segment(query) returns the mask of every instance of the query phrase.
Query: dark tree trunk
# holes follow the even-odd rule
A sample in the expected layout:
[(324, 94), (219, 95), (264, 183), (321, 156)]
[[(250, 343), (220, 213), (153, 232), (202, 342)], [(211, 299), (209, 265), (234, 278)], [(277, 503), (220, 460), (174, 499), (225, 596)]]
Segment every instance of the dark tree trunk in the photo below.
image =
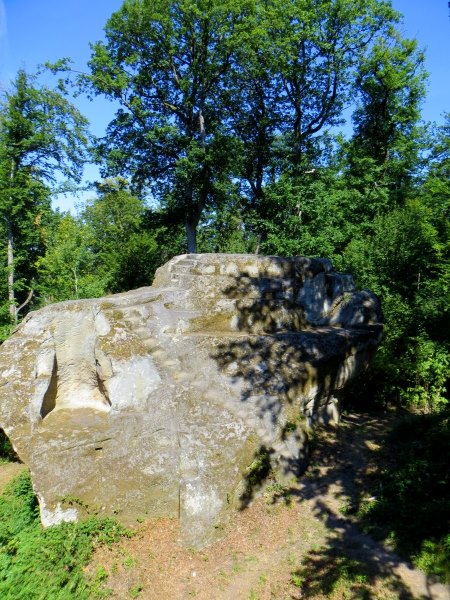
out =
[(185, 224), (186, 229), (187, 245), (187, 251), (189, 254), (193, 253), (197, 253), (197, 221), (195, 223), (187, 218)]

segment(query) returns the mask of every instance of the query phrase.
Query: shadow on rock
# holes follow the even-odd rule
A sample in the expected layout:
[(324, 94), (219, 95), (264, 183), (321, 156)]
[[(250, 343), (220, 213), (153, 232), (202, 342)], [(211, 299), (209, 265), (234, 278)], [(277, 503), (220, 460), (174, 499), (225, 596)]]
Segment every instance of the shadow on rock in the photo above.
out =
[[(275, 478), (286, 487), (305, 470), (308, 461), (310, 433), (317, 423), (325, 425), (339, 420), (338, 398), (347, 382), (364, 369), (378, 344), (381, 328), (376, 300), (371, 297), (367, 303), (355, 308), (355, 295), (347, 276), (325, 271), (326, 265), (321, 260), (299, 259), (299, 263), (271, 257), (279, 272), (277, 277), (268, 277), (263, 268), (257, 276), (242, 274), (229, 278), (232, 282), (222, 290), (228, 304), (230, 329), (228, 334), (217, 343), (211, 355), (223, 373), (229, 377), (247, 411), (257, 422), (255, 426), (262, 443), (255, 451), (252, 464), (244, 475), (245, 488), (240, 498), (241, 508), (245, 508), (265, 482)], [(341, 308), (343, 304), (352, 306), (353, 316)], [(353, 324), (354, 314), (362, 317)], [(339, 311), (347, 316), (338, 320)]]

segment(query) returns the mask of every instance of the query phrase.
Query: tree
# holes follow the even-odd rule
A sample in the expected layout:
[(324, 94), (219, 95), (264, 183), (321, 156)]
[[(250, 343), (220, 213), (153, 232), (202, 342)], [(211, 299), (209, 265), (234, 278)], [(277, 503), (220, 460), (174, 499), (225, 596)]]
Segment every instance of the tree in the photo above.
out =
[(299, 176), (308, 168), (315, 149), (317, 137), (327, 129), (341, 123), (343, 109), (352, 102), (355, 70), (377, 38), (386, 34), (398, 17), (388, 2), (373, 2), (297, 0), (290, 2), (274, 0), (268, 2), (258, 2), (249, 34), (240, 42), (236, 68), (232, 70), (229, 85), (230, 118), (233, 131), (243, 143), (243, 175), (256, 202), (263, 198), (265, 184), (275, 181), (281, 172)]
[(425, 95), (426, 74), (424, 70), (424, 54), (418, 50), (417, 41), (401, 39), (396, 31), (392, 31), (389, 36), (381, 37), (358, 67), (356, 82), (358, 104), (353, 114), (354, 132), (348, 151), (349, 167), (347, 171), (347, 184), (360, 195), (358, 219), (371, 222), (376, 215), (387, 211), (405, 200), (414, 183), (415, 177), (422, 166), (420, 153), (423, 148), (424, 134), (419, 125), (421, 103)]
[(430, 210), (430, 222), (436, 232), (435, 247), (439, 260), (432, 267), (438, 270), (438, 277), (426, 286), (422, 285), (422, 291), (423, 301), (421, 306), (423, 316), (426, 320), (434, 338), (449, 343), (450, 319), (450, 188), (449, 184), (450, 176), (450, 113), (446, 113), (443, 125), (435, 128), (434, 135), (431, 140), (427, 174), (421, 186), (417, 191), (418, 200)]
[(98, 185), (98, 197), (88, 201), (81, 214), (81, 218), (90, 238), (89, 246), (95, 259), (96, 271), (105, 284), (106, 289), (110, 292), (118, 292), (136, 288), (140, 286), (150, 285), (155, 271), (164, 262), (165, 254), (160, 238), (163, 233), (158, 226), (152, 227), (147, 223), (148, 209), (143, 201), (130, 193), (126, 180), (119, 178), (115, 180), (107, 180)]
[(421, 191), (427, 198), (428, 202), (432, 208), (435, 221), (444, 240), (450, 240), (450, 187), (448, 183), (450, 178), (450, 113), (444, 114), (444, 123), (434, 129), (430, 145), (431, 149), (428, 159), (428, 171)]
[(38, 278), (36, 286), (39, 293), (41, 303), (46, 304), (66, 300), (94, 297), (98, 297), (105, 294), (107, 281), (98, 270), (98, 262), (92, 248), (92, 233), (88, 227), (70, 214), (66, 214), (58, 218), (48, 240), (45, 254), (37, 259), (36, 264)]
[(97, 184), (97, 196), (86, 201), (83, 209), (77, 217), (67, 214), (56, 213), (52, 225), (48, 230), (45, 253), (36, 260), (37, 279), (36, 286), (40, 303), (46, 304), (71, 299), (98, 297), (110, 293), (116, 293), (150, 284), (157, 268), (173, 256), (180, 253), (179, 240), (172, 229), (169, 236), (163, 222), (156, 213), (150, 211), (143, 201), (130, 193), (127, 181), (117, 177)]
[(196, 252), (196, 228), (203, 210), (214, 199), (215, 183), (225, 175), (224, 162), (233, 154), (225, 152), (230, 140), (221, 130), (222, 123), (217, 96), (220, 92), (224, 73), (229, 69), (235, 37), (234, 32), (241, 17), (237, 1), (182, 0), (174, 2), (166, 0), (133, 0), (125, 2), (121, 9), (112, 15), (105, 28), (106, 43), (99, 42), (93, 46), (93, 54), (90, 64), (92, 76), (86, 80), (94, 90), (120, 102), (122, 106), (109, 128), (100, 153), (107, 155), (107, 171), (112, 174), (131, 174), (133, 188), (139, 192), (146, 189), (169, 206), (175, 215), (179, 214), (185, 223), (188, 251)]
[(378, 390), (387, 399), (400, 400), (409, 405), (416, 404), (429, 410), (437, 410), (448, 401), (447, 383), (450, 373), (448, 328), (449, 324), (449, 239), (443, 244), (431, 209), (421, 198), (409, 201), (404, 205), (374, 219), (372, 236), (361, 234), (348, 245), (344, 254), (344, 267), (354, 273), (360, 286), (368, 287), (380, 297), (385, 318), (385, 334), (383, 344), (376, 356), (371, 375), (372, 392)]
[(17, 321), (18, 313), (22, 306), (17, 306), (17, 294), (21, 295), (23, 291), (32, 292), (31, 281), (36, 257), (43, 252), (45, 222), (50, 214), (50, 193), (58, 174), (74, 181), (80, 181), (83, 163), (86, 157), (87, 121), (61, 93), (38, 85), (35, 78), (21, 70), (0, 104), (0, 211), (7, 258), (7, 283), (9, 314), (12, 322)]
[(91, 75), (81, 79), (91, 90), (120, 102), (121, 107), (109, 127), (99, 153), (107, 158), (106, 173), (129, 174), (138, 193), (146, 189), (185, 220), (188, 252), (196, 252), (196, 229), (204, 210), (216, 206), (223, 197), (216, 191), (228, 180), (247, 181), (254, 199), (262, 199), (264, 184), (280, 175), (280, 169), (301, 170), (305, 148), (322, 129), (337, 123), (350, 96), (353, 69), (379, 32), (383, 32), (397, 17), (388, 1), (319, 0), (270, 1), (230, 0), (127, 0), (119, 11), (112, 15), (105, 28), (106, 42), (95, 43), (90, 63)]

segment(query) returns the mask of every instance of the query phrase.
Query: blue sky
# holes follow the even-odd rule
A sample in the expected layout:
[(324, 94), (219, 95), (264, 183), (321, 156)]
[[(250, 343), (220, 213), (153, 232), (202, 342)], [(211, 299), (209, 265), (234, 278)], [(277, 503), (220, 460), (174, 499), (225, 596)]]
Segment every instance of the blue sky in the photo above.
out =
[(401, 33), (406, 37), (417, 39), (421, 48), (426, 50), (426, 67), (429, 74), (428, 94), (423, 109), (423, 116), (425, 120), (442, 122), (442, 114), (450, 111), (450, 10), (448, 6), (448, 0), (393, 0), (392, 4), (396, 10), (404, 15), (404, 22), (400, 29)]
[[(103, 38), (103, 28), (110, 15), (121, 6), (123, 0), (0, 0), (0, 86), (4, 88), (22, 66), (29, 72), (35, 71), (37, 65), (63, 57), (71, 57), (78, 69), (86, 71), (86, 64), (90, 56), (89, 42), (94, 42)], [(99, 136), (103, 133), (112, 113), (108, 109), (108, 102), (92, 102), (77, 97), (76, 104), (91, 122), (93, 132)]]
[[(38, 64), (68, 56), (72, 58), (77, 68), (83, 71), (90, 55), (89, 44), (102, 38), (104, 25), (111, 14), (121, 6), (123, 0), (0, 0), (0, 89), (4, 89), (22, 66), (32, 73)], [(421, 47), (426, 49), (426, 64), (430, 77), (427, 97), (423, 110), (423, 119), (441, 122), (443, 113), (450, 110), (450, 18), (448, 0), (392, 0), (393, 7), (404, 15), (404, 22), (400, 29), (404, 36), (417, 38)], [(94, 134), (101, 136), (113, 113), (112, 105), (99, 99), (92, 102), (79, 97), (75, 103), (91, 122), (91, 128)], [(73, 201), (68, 199), (59, 203), (62, 208), (68, 208)], [(88, 169), (87, 176), (92, 178), (96, 176), (96, 170)]]

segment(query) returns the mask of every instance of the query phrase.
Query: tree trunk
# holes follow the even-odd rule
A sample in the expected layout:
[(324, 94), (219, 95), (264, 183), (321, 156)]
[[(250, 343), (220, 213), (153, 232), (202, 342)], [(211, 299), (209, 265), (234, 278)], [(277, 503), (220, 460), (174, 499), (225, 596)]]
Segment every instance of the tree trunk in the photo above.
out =
[[(12, 224), (11, 220), (6, 216), (5, 216), (7, 240), (7, 276), (8, 300), (10, 317), (12, 323), (17, 323), (17, 311), (15, 299), (14, 283), (15, 279), (14, 266), (14, 238)], [(11, 161), (10, 182), (12, 187), (16, 171), (16, 163), (13, 158)], [(12, 197), (10, 195), (10, 205), (13, 205)]]
[[(210, 174), (208, 166), (203, 165), (202, 182), (198, 195), (197, 202), (194, 199), (194, 186), (192, 182), (185, 187), (185, 196), (186, 212), (185, 223), (187, 243), (187, 253), (197, 253), (197, 228), (201, 215), (206, 204), (207, 197), (209, 192), (209, 178)], [(205, 121), (203, 111), (203, 99), (198, 114), (198, 122), (201, 146), (206, 153), (206, 136)], [(190, 132), (191, 137), (193, 137), (193, 132)]]
[(197, 253), (197, 223), (194, 223), (191, 219), (186, 218), (185, 227), (186, 225), (187, 247), (187, 251), (189, 254), (193, 253)]
[(17, 314), (15, 298), (14, 283), (14, 241), (11, 221), (6, 217), (7, 249), (7, 270), (8, 274), (7, 277), (8, 297), (9, 311), (12, 323), (17, 323)]
[(194, 203), (194, 188), (192, 182), (186, 185), (184, 192), (185, 212), (185, 223), (187, 247), (187, 253), (197, 253), (197, 241), (196, 230), (199, 220), (196, 216), (197, 211), (195, 210)]
[(76, 268), (72, 268), (72, 272), (74, 276), (74, 284), (75, 298), (78, 299), (79, 299), (78, 290), (78, 279), (77, 272)]

